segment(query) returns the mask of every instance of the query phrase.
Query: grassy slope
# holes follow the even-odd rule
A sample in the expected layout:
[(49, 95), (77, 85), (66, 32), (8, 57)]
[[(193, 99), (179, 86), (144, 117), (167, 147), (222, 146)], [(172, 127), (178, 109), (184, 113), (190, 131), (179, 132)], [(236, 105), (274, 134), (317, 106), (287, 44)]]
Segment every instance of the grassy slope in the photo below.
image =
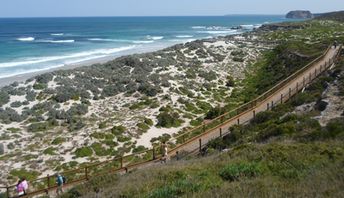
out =
[[(124, 176), (108, 176), (101, 178), (94, 178), (88, 183), (77, 187), (66, 193), (63, 197), (95, 197), (96, 191), (103, 197), (226, 197), (230, 195), (234, 197), (268, 197), (298, 196), (303, 197), (341, 197), (344, 187), (344, 159), (344, 131), (343, 120), (335, 120), (326, 127), (322, 127), (312, 117), (320, 113), (314, 110), (308, 114), (282, 116), (292, 110), (294, 106), (313, 101), (317, 101), (326, 87), (326, 82), (332, 82), (334, 77), (324, 77), (308, 88), (307, 92), (298, 96), (292, 101), (273, 110), (259, 115), (249, 126), (237, 126), (232, 129), (232, 135), (223, 140), (218, 140), (210, 145), (209, 152), (216, 154), (199, 159), (192, 159), (163, 166), (136, 171)], [(282, 31), (269, 34), (272, 39), (285, 40), (281, 46), (283, 52), (297, 52), (297, 54), (305, 54), (310, 58), (317, 55), (333, 40), (332, 35), (337, 35), (336, 30), (344, 26), (330, 24), (326, 25), (321, 22), (311, 22), (310, 26), (303, 30)], [(291, 56), (286, 56), (277, 48), (256, 65), (255, 72), (243, 83), (243, 87), (250, 90), (237, 95), (237, 99), (250, 98), (264, 90), (262, 80), (267, 83), (275, 81), (283, 77), (274, 75), (263, 76), (261, 71), (266, 70), (278, 71), (278, 67), (292, 72), (293, 68), (285, 68), (286, 63)], [(232, 148), (229, 152), (217, 154), (216, 150), (219, 146)], [(336, 39), (343, 40), (343, 36), (339, 35)], [(300, 62), (308, 58), (302, 58)], [(309, 41), (314, 43), (305, 44)], [(339, 82), (343, 82), (342, 78)]]
[[(332, 82), (337, 78), (342, 83), (338, 86), (344, 86), (343, 63), (342, 61), (342, 69), (336, 69), (335, 73), (342, 71), (342, 77), (323, 77), (313, 84), (301, 97), (306, 99), (295, 98), (290, 102), (271, 111), (260, 114), (249, 126), (234, 126), (232, 135), (222, 140), (216, 140), (210, 145), (208, 157), (191, 159), (162, 166), (135, 171), (125, 176), (108, 176), (92, 179), (90, 183), (77, 187), (63, 197), (94, 197), (97, 191), (103, 197), (226, 197), (230, 196), (237, 197), (315, 197), (341, 197), (344, 189), (344, 138), (344, 119), (334, 120), (325, 127), (321, 127), (312, 117), (320, 112), (313, 111), (307, 114), (297, 116), (293, 114), (284, 116), (293, 109), (295, 105), (318, 100), (326, 87), (320, 86), (328, 82)], [(227, 147), (232, 148), (227, 152), (217, 153), (218, 147)]]

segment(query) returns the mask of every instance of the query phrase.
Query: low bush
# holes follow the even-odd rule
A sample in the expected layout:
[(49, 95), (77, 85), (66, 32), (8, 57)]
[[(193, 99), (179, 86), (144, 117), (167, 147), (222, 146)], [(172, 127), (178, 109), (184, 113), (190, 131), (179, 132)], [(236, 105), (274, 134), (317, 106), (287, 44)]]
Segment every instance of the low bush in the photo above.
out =
[(158, 121), (157, 126), (160, 127), (169, 128), (173, 127), (177, 127), (181, 126), (182, 120), (179, 119), (179, 114), (175, 112), (176, 113), (161, 112), (157, 117)]
[(77, 158), (86, 157), (92, 156), (93, 154), (93, 150), (89, 147), (83, 147), (76, 149), (76, 151), (74, 153)]
[(241, 177), (255, 177), (262, 173), (262, 171), (260, 165), (256, 163), (248, 162), (244, 162), (240, 163), (232, 164), (228, 165), (221, 170), (219, 174), (220, 175), (222, 179), (232, 182), (234, 181), (238, 181)]

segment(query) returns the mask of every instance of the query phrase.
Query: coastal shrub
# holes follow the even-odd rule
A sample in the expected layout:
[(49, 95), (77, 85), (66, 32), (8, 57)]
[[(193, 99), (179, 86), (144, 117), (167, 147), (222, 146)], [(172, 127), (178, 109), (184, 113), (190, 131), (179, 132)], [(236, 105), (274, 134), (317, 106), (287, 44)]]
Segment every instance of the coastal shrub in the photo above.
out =
[(76, 149), (76, 151), (74, 153), (77, 158), (86, 157), (92, 156), (93, 154), (93, 150), (89, 147), (83, 147)]
[(75, 117), (67, 117), (68, 128), (71, 131), (76, 131), (82, 129), (85, 125), (84, 121), (83, 120), (83, 119)]
[(93, 143), (91, 146), (91, 147), (97, 156), (105, 156), (110, 155), (111, 151), (110, 149), (107, 149), (102, 146), (102, 144), (98, 143)]
[(112, 134), (116, 135), (114, 136), (121, 135), (127, 130), (126, 127), (125, 127), (121, 125), (117, 126), (114, 126), (111, 130)]
[(66, 138), (60, 137), (58, 137), (54, 139), (51, 143), (51, 144), (55, 145), (59, 145), (66, 141)]
[(342, 133), (344, 133), (344, 119), (342, 118), (338, 118), (330, 121), (326, 126), (326, 132), (325, 137), (334, 138), (339, 134)]
[(137, 124), (137, 126), (141, 131), (146, 132), (150, 129), (150, 126), (142, 122), (141, 122)]
[(157, 117), (158, 121), (157, 126), (160, 127), (169, 128), (174, 127), (178, 127), (180, 126), (182, 122), (183, 121), (178, 118), (180, 117), (178, 113), (174, 112), (174, 113), (165, 112), (161, 112)]
[(165, 142), (169, 141), (171, 139), (171, 135), (165, 133), (165, 134), (162, 135), (158, 137), (154, 138), (153, 137), (150, 141), (151, 143), (155, 143), (159, 142), (157, 143)]
[(49, 155), (56, 155), (56, 150), (58, 149), (51, 147), (48, 148), (43, 151), (44, 154)]
[(17, 133), (21, 131), (21, 129), (19, 128), (10, 127), (10, 128), (5, 129), (9, 131), (12, 133)]
[(123, 135), (117, 135), (116, 137), (118, 142), (126, 142), (131, 140), (131, 138), (127, 136)]
[(27, 179), (25, 180), (31, 181), (37, 178), (37, 177), (41, 174), (35, 171), (30, 171), (23, 169), (14, 169), (10, 171), (10, 175), (14, 177), (24, 178), (23, 177)]
[(219, 106), (212, 108), (207, 112), (205, 119), (213, 119), (223, 114), (224, 112), (225, 114), (225, 110)]
[(8, 94), (6, 92), (2, 91), (0, 91), (0, 106), (1, 106), (8, 103), (10, 98)]
[(203, 119), (202, 118), (198, 118), (194, 120), (192, 120), (190, 121), (190, 125), (193, 126), (198, 126), (202, 124), (203, 123)]
[(118, 87), (115, 85), (109, 85), (105, 87), (104, 88), (102, 94), (103, 96), (108, 97), (117, 95), (119, 92)]
[(49, 82), (53, 79), (53, 74), (51, 73), (44, 73), (46, 74), (42, 74), (35, 77), (36, 81), (36, 82), (46, 84)]
[(16, 122), (20, 122), (26, 118), (28, 116), (26, 115), (19, 115), (14, 109), (10, 108), (8, 108), (4, 109), (0, 108), (0, 120), (2, 120), (2, 122), (7, 123)]
[(136, 153), (141, 152), (147, 150), (147, 148), (141, 145), (139, 146), (138, 146), (133, 149), (133, 153)]
[(17, 108), (23, 105), (22, 104), (20, 101), (16, 101), (14, 102), (13, 102), (9, 105), (13, 108)]
[(202, 101), (197, 101), (196, 103), (197, 107), (198, 107), (203, 110), (205, 111), (209, 111), (212, 107), (208, 102)]
[(154, 123), (152, 119), (146, 118), (144, 118), (144, 123), (148, 125), (149, 126), (153, 126)]
[(186, 74), (185, 72), (186, 78), (191, 79), (196, 79), (197, 75), (196, 76), (196, 71), (193, 69), (187, 69)]
[(226, 86), (229, 87), (234, 87), (235, 85), (235, 81), (233, 77), (231, 76), (227, 76), (226, 82)]
[(233, 61), (238, 62), (244, 62), (244, 61), (243, 57), (233, 57)]
[(272, 137), (274, 137), (286, 134), (291, 134), (295, 132), (296, 130), (295, 125), (287, 123), (283, 124), (271, 124), (266, 128), (260, 131), (257, 137), (257, 140), (260, 141), (265, 141)]
[(39, 123), (33, 123), (28, 126), (28, 131), (31, 132), (38, 132), (45, 131), (49, 129), (49, 124), (46, 122), (43, 122)]
[(88, 113), (88, 106), (84, 104), (78, 104), (74, 105), (66, 112), (67, 116), (71, 117), (75, 116), (79, 116), (84, 115), (87, 113)]
[(100, 122), (98, 125), (99, 130), (100, 129), (103, 129), (107, 127), (107, 126), (106, 122)]
[(105, 133), (99, 132), (95, 132), (96, 133), (92, 133), (90, 136), (90, 137), (98, 139), (105, 139), (106, 137)]
[(143, 83), (138, 87), (138, 91), (141, 92), (141, 93), (146, 95), (152, 97), (156, 96), (160, 91), (161, 90), (157, 87), (155, 87), (148, 83)]
[(161, 186), (160, 188), (157, 188), (149, 194), (148, 198), (165, 198), (170, 197), (168, 198), (177, 197), (181, 197), (186, 194), (189, 193), (196, 192), (200, 190), (201, 186), (197, 183), (188, 179), (180, 179), (176, 181), (175, 181), (168, 185)]
[(255, 119), (254, 117), (251, 121), (251, 123), (256, 124), (260, 124), (276, 118), (276, 113), (272, 111), (262, 111), (264, 112), (260, 112), (256, 114)]
[(230, 182), (237, 181), (242, 177), (255, 177), (261, 174), (262, 170), (259, 164), (255, 163), (243, 162), (240, 163), (230, 164), (226, 166), (221, 170), (219, 174), (223, 180), (230, 181)]
[(203, 78), (207, 81), (212, 81), (217, 79), (217, 73), (213, 71), (208, 71), (210, 72), (203, 71), (201, 70), (198, 75), (199, 77)]
[(34, 89), (37, 90), (43, 90), (47, 88), (47, 85), (42, 83), (35, 83), (33, 86)]

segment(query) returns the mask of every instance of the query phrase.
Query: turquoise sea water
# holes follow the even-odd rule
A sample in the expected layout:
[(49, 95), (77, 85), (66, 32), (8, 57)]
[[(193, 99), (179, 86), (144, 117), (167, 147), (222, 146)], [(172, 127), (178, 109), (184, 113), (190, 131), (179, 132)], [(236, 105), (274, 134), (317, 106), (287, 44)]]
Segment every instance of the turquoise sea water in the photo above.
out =
[[(76, 64), (82, 62), (109, 56), (118, 56), (143, 51), (149, 51), (180, 43), (191, 41), (197, 39), (240, 33), (251, 30), (265, 23), (281, 22), (287, 20), (283, 16), (253, 15), (238, 15), (234, 16), (210, 17), (100, 17), (76, 18), (0, 18), (0, 78), (59, 67), (70, 64)], [(241, 29), (237, 30), (231, 28), (241, 26)]]

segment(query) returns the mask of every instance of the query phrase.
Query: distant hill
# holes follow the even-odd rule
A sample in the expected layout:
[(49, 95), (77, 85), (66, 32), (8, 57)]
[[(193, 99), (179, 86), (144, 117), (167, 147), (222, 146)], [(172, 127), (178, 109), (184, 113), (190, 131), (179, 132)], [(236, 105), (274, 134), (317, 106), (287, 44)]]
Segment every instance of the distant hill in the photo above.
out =
[(316, 15), (315, 19), (322, 20), (332, 20), (337, 21), (344, 22), (344, 11), (337, 11), (339, 12), (334, 12), (319, 14)]
[(301, 10), (297, 10), (295, 11), (289, 11), (291, 12), (287, 13), (286, 18), (295, 19), (308, 19), (313, 18), (313, 14), (309, 11)]

